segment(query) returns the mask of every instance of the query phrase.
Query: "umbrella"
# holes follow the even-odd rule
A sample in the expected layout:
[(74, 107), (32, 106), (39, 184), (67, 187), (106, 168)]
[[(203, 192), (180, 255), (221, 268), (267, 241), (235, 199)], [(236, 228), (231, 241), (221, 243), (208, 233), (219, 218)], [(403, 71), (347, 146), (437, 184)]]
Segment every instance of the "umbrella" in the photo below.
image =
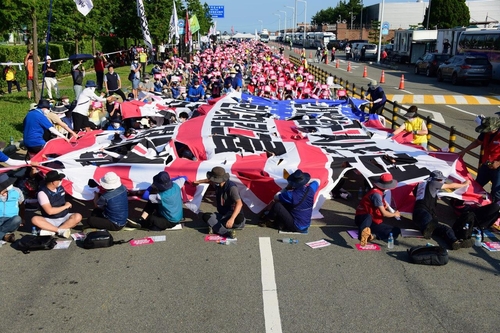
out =
[(71, 61), (87, 60), (94, 59), (94, 56), (91, 54), (74, 54), (70, 56), (69, 56), (68, 60)]

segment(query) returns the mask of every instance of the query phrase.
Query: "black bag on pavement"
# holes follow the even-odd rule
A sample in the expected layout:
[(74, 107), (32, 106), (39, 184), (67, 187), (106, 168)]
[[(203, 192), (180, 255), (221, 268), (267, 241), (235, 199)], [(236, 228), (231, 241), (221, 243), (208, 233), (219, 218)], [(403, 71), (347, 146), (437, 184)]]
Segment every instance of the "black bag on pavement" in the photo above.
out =
[(124, 240), (116, 241), (113, 240), (113, 236), (110, 234), (108, 230), (99, 230), (97, 231), (89, 232), (86, 236), (83, 242), (83, 247), (86, 249), (104, 248), (112, 246), (116, 244), (121, 244), (130, 242), (132, 239), (125, 241)]
[(466, 211), (459, 216), (451, 228), (454, 232), (457, 239), (462, 240), (470, 239), (472, 237), (473, 229), (475, 225), (476, 217), (475, 213), (472, 211)]
[(50, 250), (54, 248), (57, 243), (55, 238), (51, 236), (44, 236), (24, 235), (17, 243), (17, 248), (25, 254), (32, 252), (30, 251), (45, 250)]
[(407, 250), (408, 254), (410, 258), (410, 262), (417, 264), (430, 265), (437, 265), (435, 266), (446, 265), (448, 262), (448, 251), (440, 246), (416, 246)]

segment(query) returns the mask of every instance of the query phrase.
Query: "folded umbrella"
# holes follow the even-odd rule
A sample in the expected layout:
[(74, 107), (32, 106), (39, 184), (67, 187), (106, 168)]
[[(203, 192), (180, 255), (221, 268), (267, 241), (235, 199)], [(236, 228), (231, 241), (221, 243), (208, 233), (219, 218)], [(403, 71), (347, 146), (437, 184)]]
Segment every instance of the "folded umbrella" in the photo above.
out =
[(90, 54), (74, 54), (69, 56), (68, 60), (71, 61), (87, 60), (94, 59), (94, 55)]

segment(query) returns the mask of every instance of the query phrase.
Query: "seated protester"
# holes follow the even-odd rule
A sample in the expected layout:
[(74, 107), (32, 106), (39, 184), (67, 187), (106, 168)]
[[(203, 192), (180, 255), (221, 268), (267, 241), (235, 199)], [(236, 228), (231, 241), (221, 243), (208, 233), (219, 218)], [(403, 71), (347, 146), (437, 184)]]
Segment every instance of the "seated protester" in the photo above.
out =
[(35, 154), (41, 151), (49, 138), (47, 136), (46, 131), (63, 138), (69, 142), (69, 139), (57, 130), (45, 115), (50, 112), (50, 102), (47, 100), (40, 100), (40, 101), (35, 109), (29, 111), (26, 115), (23, 121), (23, 141), (27, 151), (31, 154)]
[(245, 218), (242, 211), (243, 205), (238, 189), (235, 183), (229, 180), (230, 176), (222, 167), (214, 167), (211, 171), (207, 172), (207, 179), (196, 181), (193, 183), (196, 185), (203, 183), (209, 183), (216, 188), (216, 199), (217, 213), (204, 213), (201, 219), (209, 225), (209, 234), (214, 232), (220, 235), (227, 235), (232, 238), (235, 238), (235, 229), (242, 229), (245, 224)]
[(107, 112), (109, 115), (109, 119), (115, 119), (122, 120), (121, 104), (117, 101), (115, 100), (116, 101), (111, 101), (111, 103), (107, 103), (106, 108)]
[(139, 83), (139, 91), (146, 92), (154, 92), (154, 87), (153, 82), (150, 81), (150, 78), (148, 74), (147, 73), (144, 77), (143, 82)]
[[(29, 164), (30, 163), (23, 160), (19, 160), (10, 158), (9, 156), (4, 153), (5, 152), (0, 151), (0, 162), (3, 163), (4, 163), (10, 166), (17, 166)], [(34, 161), (33, 163), (35, 163)]]
[(222, 92), (223, 95), (233, 92), (234, 90), (232, 86), (232, 78), (229, 76), (225, 78), (224, 81)]
[(49, 112), (45, 113), (46, 116), (61, 134), (70, 134), (73, 138), (78, 138), (78, 135), (67, 125), (68, 124), (61, 119), (65, 117), (65, 113), (69, 110), (66, 106), (62, 105), (58, 106), (54, 106), (51, 110), (51, 112)]
[(405, 115), (406, 118), (408, 118), (402, 125), (393, 132), (393, 135), (396, 136), (402, 132), (413, 133), (413, 138), (412, 142), (413, 144), (422, 146), (426, 151), (427, 149), (428, 141), (427, 137), (428, 131), (425, 120), (417, 115), (418, 107), (412, 104), (408, 110), (408, 111)]
[(163, 85), (161, 81), (160, 80), (161, 76), (160, 74), (156, 74), (155, 76), (154, 74), (154, 82), (153, 84), (154, 88), (154, 92), (157, 93), (162, 93), (163, 91)]
[(201, 86), (198, 78), (195, 78), (192, 85), (189, 87), (186, 100), (188, 101), (195, 102), (200, 101), (198, 100), (203, 100), (205, 95), (205, 92), (202, 86)]
[(413, 221), (417, 224), (424, 237), (429, 240), (432, 235), (436, 235), (444, 239), (453, 250), (472, 247), (473, 243), (473, 239), (462, 240), (458, 240), (453, 230), (447, 225), (438, 223), (436, 213), (437, 201), (438, 197), (437, 195), (438, 191), (448, 189), (457, 189), (470, 185), (470, 179), (461, 184), (457, 183), (445, 183), (446, 178), (441, 171), (436, 170), (432, 172), (427, 180), (418, 184), (414, 190), (416, 200), (412, 216)]
[(311, 177), (309, 173), (304, 173), (299, 169), (287, 177), (288, 183), (286, 187), (275, 195), (274, 201), (268, 211), (264, 212), (263, 220), (258, 225), (272, 227), (276, 226), (280, 229), (295, 232), (307, 233), (311, 223), (312, 212), (315, 194), (319, 186), (318, 181), (309, 182)]
[(13, 185), (17, 178), (9, 177), (6, 173), (0, 174), (0, 202), (3, 204), (0, 204), (0, 241), (2, 240), (11, 243), (15, 241), (15, 236), (13, 232), (18, 229), (22, 222), (21, 216), (19, 216), (20, 212), (19, 208), (23, 205), (24, 197), (22, 191), (18, 188), (13, 186)]
[(179, 113), (177, 123), (182, 123), (189, 119), (189, 116), (187, 112), (183, 111), (184, 112)]
[(162, 171), (153, 177), (153, 182), (151, 188), (157, 190), (157, 194), (150, 194), (148, 190), (143, 197), (148, 200), (137, 222), (128, 222), (128, 227), (145, 228), (156, 230), (163, 230), (172, 228), (178, 225), (183, 219), (183, 206), (181, 189), (188, 178), (184, 176), (171, 179), (167, 171)]
[(400, 217), (400, 211), (391, 212), (389, 206), (384, 198), (384, 191), (392, 189), (396, 187), (398, 182), (394, 180), (391, 173), (386, 173), (372, 181), (374, 187), (363, 196), (356, 209), (355, 218), (355, 223), (358, 227), (358, 233), (361, 246), (366, 246), (367, 242), (374, 240), (376, 237), (383, 240), (388, 239), (391, 232), (395, 240), (401, 233), (400, 227), (393, 227), (383, 223), (383, 217)]
[(112, 231), (116, 231), (120, 230), (126, 225), (128, 214), (128, 204), (127, 189), (123, 186), (119, 177), (115, 172), (108, 172), (101, 178), (100, 183), (101, 187), (106, 191), (102, 194), (98, 193), (95, 194), (94, 203), (96, 207), (92, 212), (91, 215), (87, 220), (83, 221), (83, 229), (89, 228), (104, 229)]
[(172, 94), (172, 98), (177, 99), (181, 98), (180, 97), (180, 89), (178, 85), (178, 81), (176, 80), (172, 80), (170, 87), (171, 92)]
[(82, 215), (78, 213), (69, 213), (69, 209), (73, 206), (70, 202), (66, 202), (65, 197), (65, 191), (62, 186), (62, 180), (65, 176), (64, 174), (60, 174), (55, 170), (53, 170), (48, 172), (45, 178), (45, 185), (42, 186), (37, 196), (42, 216), (34, 216), (32, 219), (32, 224), (41, 229), (53, 234), (57, 233), (60, 236), (66, 238), (70, 238), (71, 233), (70, 229), (76, 226), (82, 219)]
[(125, 132), (125, 128), (122, 125), (122, 123), (120, 119), (114, 118), (112, 119), (111, 119), (108, 126), (107, 126), (106, 130), (109, 130), (119, 132), (122, 134), (126, 133)]

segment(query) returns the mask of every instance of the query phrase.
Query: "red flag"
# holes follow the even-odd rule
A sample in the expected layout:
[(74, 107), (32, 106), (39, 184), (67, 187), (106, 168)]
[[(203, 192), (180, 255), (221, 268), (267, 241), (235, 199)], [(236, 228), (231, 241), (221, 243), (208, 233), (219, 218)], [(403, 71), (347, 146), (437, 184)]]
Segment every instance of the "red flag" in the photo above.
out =
[(192, 36), (191, 35), (189, 20), (188, 11), (186, 11), (185, 28), (185, 44), (186, 46), (191, 43)]

